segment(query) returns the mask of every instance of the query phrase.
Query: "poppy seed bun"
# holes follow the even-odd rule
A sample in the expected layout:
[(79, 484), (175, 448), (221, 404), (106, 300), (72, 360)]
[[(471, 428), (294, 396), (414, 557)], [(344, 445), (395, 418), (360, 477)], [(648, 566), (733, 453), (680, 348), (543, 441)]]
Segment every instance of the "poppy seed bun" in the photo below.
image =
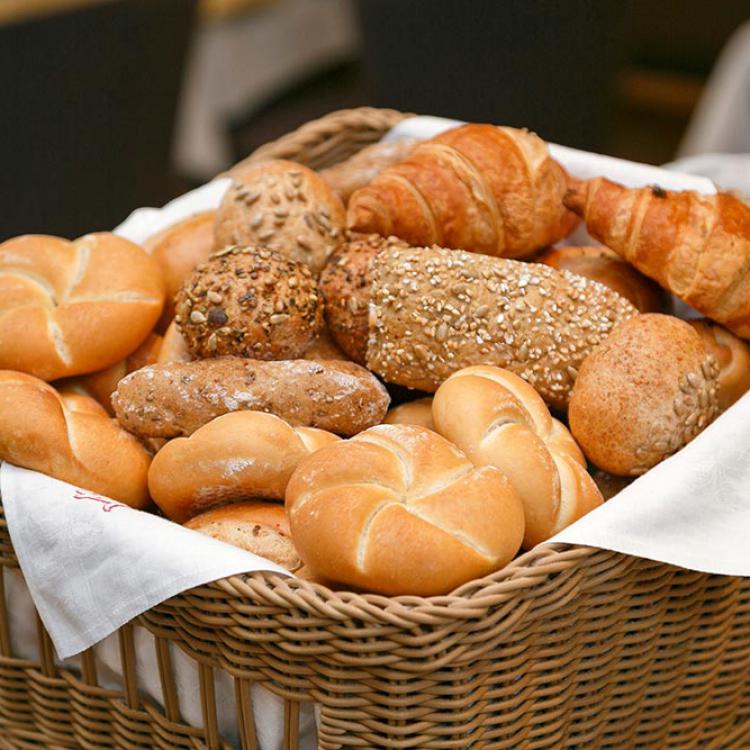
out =
[(596, 466), (615, 475), (630, 476), (640, 475), (684, 446), (705, 428), (718, 414), (717, 382), (718, 366), (713, 356), (708, 353), (699, 335), (684, 321), (663, 314), (644, 314), (620, 324), (605, 341), (583, 363), (570, 400), (569, 419), (571, 431), (586, 455)]
[(176, 298), (176, 322), (192, 355), (199, 358), (233, 355), (265, 360), (293, 359), (302, 355), (323, 328), (323, 303), (315, 282), (307, 266), (268, 250), (245, 247), (229, 247), (216, 253), (205, 263), (198, 266), (188, 278)]
[(214, 230), (215, 247), (218, 251), (228, 245), (249, 244), (262, 246), (307, 265), (316, 276), (320, 273), (328, 257), (342, 241), (345, 224), (345, 209), (343, 203), (326, 181), (311, 169), (297, 163), (281, 160), (273, 160), (233, 170), (234, 181), (225, 195), (217, 212)]

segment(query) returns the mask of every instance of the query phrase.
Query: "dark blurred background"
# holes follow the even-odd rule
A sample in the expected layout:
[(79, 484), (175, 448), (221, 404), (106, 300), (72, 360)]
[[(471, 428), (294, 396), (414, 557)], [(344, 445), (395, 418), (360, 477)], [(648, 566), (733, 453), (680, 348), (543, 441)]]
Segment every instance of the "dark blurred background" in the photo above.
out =
[[(565, 0), (285, 0), (0, 0), (0, 194), (2, 198), (0, 239), (31, 231), (73, 237), (88, 231), (112, 228), (137, 206), (158, 204), (207, 180), (265, 142), (331, 110), (368, 104), (471, 120), (530, 127), (550, 141), (656, 164), (703, 150), (750, 151), (750, 83), (750, 7), (747, 0)], [(738, 91), (747, 98), (735, 105), (746, 114), (748, 128), (739, 127), (732, 109)]]

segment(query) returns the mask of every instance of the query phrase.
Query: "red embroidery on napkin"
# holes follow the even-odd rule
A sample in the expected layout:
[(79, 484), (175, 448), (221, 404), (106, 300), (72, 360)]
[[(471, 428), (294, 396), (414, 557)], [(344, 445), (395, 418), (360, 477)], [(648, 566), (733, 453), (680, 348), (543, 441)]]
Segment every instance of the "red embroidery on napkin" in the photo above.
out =
[(101, 504), (103, 512), (110, 512), (116, 508), (123, 508), (128, 506), (110, 499), (102, 497), (94, 493), (88, 492), (78, 489), (76, 489), (73, 495), (73, 499), (78, 500), (90, 500)]

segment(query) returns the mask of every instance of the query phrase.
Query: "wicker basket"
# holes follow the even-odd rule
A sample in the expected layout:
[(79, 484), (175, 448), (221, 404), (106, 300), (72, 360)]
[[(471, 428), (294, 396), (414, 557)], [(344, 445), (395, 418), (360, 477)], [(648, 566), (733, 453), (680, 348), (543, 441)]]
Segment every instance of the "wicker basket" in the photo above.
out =
[[(40, 660), (18, 659), (12, 654), (4, 592), (0, 589), (0, 748), (225, 748), (218, 731), (212, 672), (223, 668), (235, 679), (239, 731), (244, 749), (256, 747), (249, 686), (259, 682), (285, 700), (284, 749), (298, 748), (299, 702), (314, 701), (320, 705), (319, 747), (446, 748), (712, 748), (750, 747), (750, 579), (708, 575), (607, 551), (557, 545), (532, 550), (495, 575), (466, 585), (452, 595), (428, 599), (335, 593), (322, 586), (267, 574), (232, 577), (186, 592), (145, 613), (136, 621), (155, 635), (163, 695), (159, 708), (138, 694), (132, 624), (119, 631), (124, 679), (122, 692), (99, 687), (92, 653), (83, 653), (79, 673), (55, 667), (50, 639), (39, 625)], [(378, 138), (404, 115), (391, 111), (364, 109), (334, 113), (258, 150), (251, 159), (280, 155), (319, 167), (336, 162)], [(168, 644), (172, 641), (198, 663), (204, 728), (191, 728), (180, 718)], [(0, 516), (0, 566), (17, 566), (4, 522)]]

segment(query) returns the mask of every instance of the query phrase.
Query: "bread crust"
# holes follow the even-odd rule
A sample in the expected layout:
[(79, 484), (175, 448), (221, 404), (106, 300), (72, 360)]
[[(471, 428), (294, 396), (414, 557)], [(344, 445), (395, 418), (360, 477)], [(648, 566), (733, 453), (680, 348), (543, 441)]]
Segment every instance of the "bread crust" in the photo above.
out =
[(315, 281), (305, 265), (268, 250), (249, 247), (229, 247), (215, 254), (191, 273), (176, 297), (176, 323), (188, 349), (194, 357), (205, 358), (226, 355), (235, 355), (267, 360), (293, 359), (301, 356), (323, 329), (323, 303)]
[(145, 508), (149, 502), (146, 480), (151, 456), (137, 439), (119, 427), (93, 398), (76, 394), (60, 394), (46, 382), (27, 374), (13, 371), (0, 371), (0, 459), (34, 470), (124, 503), (136, 508)]
[(157, 325), (157, 331), (164, 333), (174, 317), (174, 298), (188, 275), (199, 264), (207, 260), (213, 249), (213, 230), (215, 218), (215, 211), (204, 211), (192, 215), (149, 237), (143, 244), (145, 248), (159, 265), (165, 282), (166, 294), (165, 305)]
[(717, 362), (707, 351), (699, 335), (684, 321), (663, 314), (644, 314), (620, 324), (603, 344), (586, 359), (581, 368), (570, 403), (569, 420), (571, 431), (586, 455), (598, 467), (615, 475), (638, 476), (680, 449), (704, 429), (718, 414)]
[(146, 337), (159, 317), (164, 301), (164, 285), (158, 265), (141, 247), (113, 234), (93, 233), (71, 242), (60, 238), (42, 235), (25, 235), (8, 240), (0, 245), (0, 368), (28, 372), (46, 381), (103, 370), (123, 359), (135, 350)]
[(393, 141), (375, 143), (365, 147), (349, 158), (331, 167), (321, 170), (319, 174), (336, 192), (346, 205), (355, 190), (366, 186), (386, 167), (401, 161), (409, 155), (419, 141), (413, 138), (406, 138)]
[(406, 243), (394, 237), (383, 238), (378, 235), (353, 235), (341, 248), (331, 256), (319, 279), (319, 287), (325, 302), (325, 315), (329, 330), (340, 347), (351, 359), (359, 364), (365, 365), (368, 333), (368, 310), (370, 298), (371, 280), (370, 264), (373, 257), (387, 248), (409, 248)]
[(301, 461), (287, 486), (286, 501), (293, 538), (307, 569), (319, 577), (388, 595), (409, 594), (428, 596), (447, 593), (462, 583), (503, 567), (517, 552), (523, 533), (523, 512), (519, 498), (504, 475), (492, 466), (475, 467), (457, 448), (435, 432), (414, 425), (379, 425), (350, 440), (331, 444)]
[(720, 411), (725, 411), (750, 389), (750, 350), (747, 343), (716, 323), (708, 319), (687, 321), (701, 337), (709, 353), (713, 355), (717, 362), (719, 368), (718, 379), (718, 402)]
[(602, 284), (544, 266), (441, 248), (386, 250), (372, 259), (372, 283), (367, 361), (368, 368), (389, 382), (432, 392), (455, 371), (474, 364), (490, 364), (509, 369), (532, 385), (550, 406), (565, 410), (579, 367), (589, 353), (602, 342), (617, 323), (637, 314), (633, 305)]
[(386, 415), (383, 421), (384, 424), (409, 424), (421, 426), (430, 429), (435, 429), (432, 413), (432, 397), (426, 397), (401, 404), (389, 410)]
[(171, 440), (154, 457), (148, 475), (149, 490), (153, 499), (168, 518), (181, 523), (213, 507), (241, 499), (270, 499), (283, 500), (285, 489), (292, 472), (301, 459), (325, 444), (340, 439), (331, 433), (301, 427), (308, 433), (301, 435), (283, 420), (273, 415), (254, 411), (241, 411), (223, 415), (202, 426), (188, 437)]
[(228, 357), (209, 360), (149, 366), (133, 373), (120, 382), (113, 398), (115, 412), (121, 424), (130, 431), (142, 437), (175, 437), (189, 435), (215, 417), (234, 411), (253, 410), (275, 414), (294, 426), (311, 426), (342, 435), (352, 435), (380, 422), (387, 411), (389, 400), (387, 392), (375, 377), (362, 367), (350, 362), (297, 360), (269, 362)]
[(669, 301), (665, 292), (653, 281), (639, 272), (616, 253), (605, 246), (564, 246), (550, 249), (534, 260), (559, 270), (566, 270), (604, 284), (628, 300), (642, 313), (668, 311)]
[(416, 246), (433, 244), (504, 257), (522, 257), (560, 240), (569, 234), (578, 220), (561, 203), (567, 187), (567, 176), (563, 168), (549, 156), (546, 144), (534, 134), (519, 129), (482, 124), (467, 124), (447, 131), (416, 146), (406, 160), (385, 169), (367, 186), (351, 195), (347, 213), (348, 228), (355, 231), (397, 236)]
[(292, 541), (288, 522), (283, 505), (263, 502), (243, 501), (204, 512), (187, 522), (184, 526), (272, 561), (292, 572), (296, 572), (301, 566), (301, 561)]
[(340, 199), (324, 179), (312, 170), (300, 164), (283, 160), (272, 160), (232, 170), (233, 182), (225, 195), (217, 212), (215, 226), (215, 249), (220, 250), (229, 245), (246, 244), (264, 247), (308, 266), (314, 275), (319, 274), (329, 256), (341, 243), (345, 226), (345, 209)]

